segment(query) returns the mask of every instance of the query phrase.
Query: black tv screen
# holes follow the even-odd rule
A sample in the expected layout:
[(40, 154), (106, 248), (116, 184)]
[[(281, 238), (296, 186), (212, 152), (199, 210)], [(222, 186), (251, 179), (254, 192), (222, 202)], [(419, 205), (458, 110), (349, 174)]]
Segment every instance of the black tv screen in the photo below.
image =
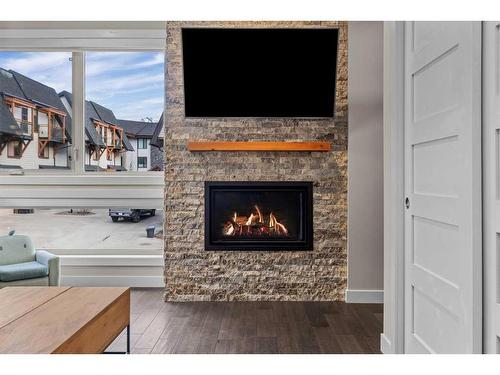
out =
[(338, 34), (338, 30), (322, 28), (310, 29), (284, 29), (184, 28), (182, 32), (185, 105), (185, 117), (278, 117), (315, 118), (334, 116)]

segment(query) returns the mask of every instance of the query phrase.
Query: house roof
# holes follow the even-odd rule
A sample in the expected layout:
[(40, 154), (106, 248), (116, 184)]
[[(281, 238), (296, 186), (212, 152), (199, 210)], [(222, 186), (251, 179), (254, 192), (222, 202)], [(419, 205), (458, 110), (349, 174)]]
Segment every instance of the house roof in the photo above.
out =
[(86, 115), (85, 128), (88, 139), (92, 144), (102, 147), (105, 147), (105, 144), (101, 136), (97, 132), (95, 127), (93, 123), (93, 119), (101, 120), (100, 119), (92, 104), (88, 101), (86, 101), (85, 112)]
[(19, 98), (26, 99), (22, 90), (15, 78), (12, 72), (4, 69), (0, 68), (0, 93)]
[[(85, 131), (89, 142), (97, 146), (105, 147), (103, 139), (97, 132), (93, 123), (93, 120), (97, 120), (103, 122), (114, 125), (121, 126), (111, 110), (93, 101), (86, 101), (86, 109), (85, 107), (86, 114)], [(123, 138), (123, 143), (126, 150), (133, 151), (134, 149), (130, 141), (124, 131)], [(71, 107), (72, 107), (72, 93), (65, 91), (59, 93), (60, 97), (64, 96)]]
[(57, 109), (67, 113), (66, 109), (60, 99), (57, 93), (53, 88), (36, 81), (17, 72), (11, 70), (11, 72), (18, 83), (25, 97), (30, 101), (40, 105)]
[[(6, 95), (31, 102), (41, 107), (47, 107), (56, 109), (66, 113), (66, 135), (71, 141), (71, 118), (68, 113), (56, 91), (52, 88), (32, 79), (12, 70), (7, 70), (0, 68), (0, 93), (5, 96)], [(0, 132), (6, 133), (12, 135), (17, 135), (22, 134), (20, 128), (15, 130), (11, 123), (15, 120), (12, 114), (8, 115), (9, 109), (2, 100), (0, 112)]]
[(95, 102), (91, 101), (90, 102), (92, 106), (93, 106), (95, 111), (98, 115), (101, 121), (114, 125), (119, 125), (118, 121), (115, 116), (113, 112), (109, 109)]
[(152, 138), (157, 124), (156, 123), (130, 120), (118, 119), (119, 124), (125, 131), (128, 135), (137, 138)]
[(124, 146), (127, 151), (134, 151), (134, 149), (125, 131), (123, 133), (123, 139), (122, 139)]
[(3, 134), (11, 136), (16, 136), (20, 137), (24, 134), (21, 129), (17, 123), (7, 105), (1, 99), (0, 108), (0, 134)]
[(163, 113), (162, 114), (155, 128), (153, 136), (151, 140), (150, 144), (159, 148), (162, 148), (164, 144), (163, 142), (163, 138), (161, 137), (160, 136), (162, 130), (164, 126)]
[[(90, 142), (93, 144), (104, 147), (104, 143), (97, 133), (88, 116), (85, 125), (85, 133)], [(68, 103), (71, 108), (72, 106), (72, 93), (65, 90), (58, 94), (59, 98), (64, 97)], [(86, 102), (86, 115), (91, 115), (95, 113), (92, 106), (89, 106), (88, 102)]]
[(24, 169), (20, 166), (16, 165), (10, 165), (0, 164), (0, 169)]

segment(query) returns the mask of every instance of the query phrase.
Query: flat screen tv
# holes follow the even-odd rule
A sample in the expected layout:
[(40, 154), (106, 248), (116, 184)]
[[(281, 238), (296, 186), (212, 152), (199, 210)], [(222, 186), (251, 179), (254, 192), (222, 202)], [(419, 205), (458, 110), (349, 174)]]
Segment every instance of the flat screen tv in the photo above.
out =
[(182, 32), (185, 110), (185, 117), (274, 117), (317, 118), (334, 117), (338, 37), (338, 29), (317, 28), (313, 29), (250, 29), (228, 28), (184, 28)]

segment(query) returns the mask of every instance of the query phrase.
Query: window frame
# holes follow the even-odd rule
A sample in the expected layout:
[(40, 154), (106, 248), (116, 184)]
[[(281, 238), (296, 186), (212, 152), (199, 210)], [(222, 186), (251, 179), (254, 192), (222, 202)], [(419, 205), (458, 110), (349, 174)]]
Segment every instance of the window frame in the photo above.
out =
[[(138, 156), (137, 159), (137, 168), (147, 168), (148, 163), (148, 159), (147, 156)], [(144, 159), (145, 161), (145, 166), (142, 165), (144, 164), (140, 164), (139, 160), (141, 159)]]
[(123, 51), (134, 52), (159, 51), (165, 53), (166, 41), (166, 22), (147, 21), (75, 22), (31, 22), (1, 21), (0, 26), (0, 51), (39, 52), (72, 52), (72, 91), (73, 95), (72, 112), (72, 143), (68, 150), (70, 157), (70, 170), (41, 169), (37, 170), (0, 170), (0, 207), (6, 208), (39, 207), (82, 207), (97, 208), (108, 207), (114, 204), (134, 208), (155, 208), (163, 206), (164, 177), (162, 172), (143, 172), (131, 171), (115, 173), (98, 173), (85, 171), (85, 59), (85, 52), (103, 51), (114, 52)]
[(138, 138), (137, 141), (137, 148), (142, 150), (146, 150), (148, 149), (148, 145), (147, 138)]

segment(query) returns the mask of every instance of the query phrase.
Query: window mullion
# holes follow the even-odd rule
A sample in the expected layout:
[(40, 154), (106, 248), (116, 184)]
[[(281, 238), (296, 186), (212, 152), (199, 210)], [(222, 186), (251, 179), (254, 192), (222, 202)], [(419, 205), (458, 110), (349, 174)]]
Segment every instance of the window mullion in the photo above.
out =
[(72, 168), (75, 174), (83, 174), (85, 171), (85, 52), (73, 52), (72, 57), (72, 127), (73, 125), (72, 134), (73, 137)]

